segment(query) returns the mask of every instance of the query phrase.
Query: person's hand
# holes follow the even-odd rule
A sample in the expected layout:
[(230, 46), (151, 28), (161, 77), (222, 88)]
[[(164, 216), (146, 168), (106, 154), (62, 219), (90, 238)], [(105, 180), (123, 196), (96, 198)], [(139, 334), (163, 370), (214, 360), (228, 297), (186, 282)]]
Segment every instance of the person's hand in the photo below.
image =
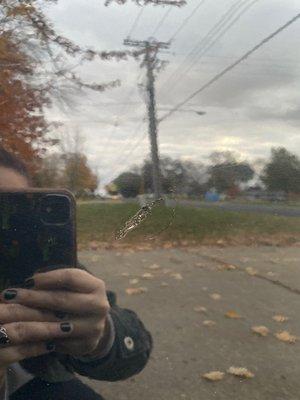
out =
[[(26, 288), (5, 290), (2, 294), (3, 302), (12, 305), (16, 304), (27, 308), (28, 316), (27, 322), (14, 322), (4, 325), (12, 344), (19, 343), (20, 339), (33, 342), (46, 341), (51, 342), (55, 341), (56, 351), (76, 356), (87, 355), (101, 353), (102, 343), (104, 347), (108, 328), (107, 317), (110, 308), (106, 294), (104, 282), (85, 271), (73, 268), (68, 269), (59, 269), (48, 272), (35, 274), (32, 278), (27, 280), (25, 284)], [(44, 312), (44, 322), (37, 322), (32, 313)], [(48, 322), (54, 318), (63, 322)], [(46, 312), (38, 310), (47, 310)]]
[[(50, 312), (39, 310), (34, 310), (24, 306), (16, 304), (0, 304), (0, 365), (0, 383), (4, 380), (6, 369), (10, 364), (21, 361), (24, 359), (46, 354), (55, 350), (55, 346), (52, 342), (53, 338), (63, 338), (66, 334), (61, 331), (57, 318)], [(44, 326), (44, 320), (48, 322)]]

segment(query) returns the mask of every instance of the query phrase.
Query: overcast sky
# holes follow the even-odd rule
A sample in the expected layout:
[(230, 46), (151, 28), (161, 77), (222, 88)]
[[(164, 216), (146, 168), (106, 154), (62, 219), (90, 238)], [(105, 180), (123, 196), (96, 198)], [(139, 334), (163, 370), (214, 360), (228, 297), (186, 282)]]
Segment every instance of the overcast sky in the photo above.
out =
[[(271, 146), (284, 146), (300, 156), (300, 62), (300, 19), (268, 43), (247, 60), (184, 106), (182, 110), (201, 110), (207, 112), (203, 117), (188, 111), (176, 112), (159, 125), (159, 141), (161, 154), (184, 159), (206, 162), (210, 152), (218, 150), (233, 150), (250, 161), (269, 157)], [(168, 41), (188, 16), (193, 15), (175, 37), (169, 50), (160, 54), (160, 58), (170, 62), (158, 75), (156, 81), (158, 109), (168, 109), (182, 101), (217, 73), (227, 66), (269, 34), (300, 12), (300, 0), (187, 0), (187, 6), (180, 8), (161, 7), (149, 5), (145, 7), (130, 37), (143, 41), (152, 36), (161, 41)], [(103, 83), (116, 79), (121, 79), (121, 86), (101, 93), (86, 92), (79, 95), (68, 109), (63, 112), (60, 106), (53, 107), (48, 118), (65, 121), (64, 132), (81, 132), (85, 140), (83, 147), (92, 166), (99, 170), (102, 185), (111, 180), (131, 165), (140, 163), (150, 153), (146, 122), (143, 122), (146, 111), (143, 90), (138, 88), (138, 83), (145, 83), (145, 73), (134, 60), (105, 62), (97, 60), (76, 69), (86, 81)], [(123, 41), (132, 29), (134, 22), (141, 8), (133, 4), (104, 6), (104, 0), (59, 0), (58, 4), (48, 7), (47, 13), (58, 31), (80, 44), (99, 50), (124, 50)], [(207, 35), (227, 11), (232, 17), (230, 27), (217, 38), (211, 34), (210, 39), (216, 42), (209, 48), (200, 46), (204, 43), (209, 46)], [(193, 13), (199, 2), (204, 3)], [(159, 116), (165, 111), (158, 111)]]

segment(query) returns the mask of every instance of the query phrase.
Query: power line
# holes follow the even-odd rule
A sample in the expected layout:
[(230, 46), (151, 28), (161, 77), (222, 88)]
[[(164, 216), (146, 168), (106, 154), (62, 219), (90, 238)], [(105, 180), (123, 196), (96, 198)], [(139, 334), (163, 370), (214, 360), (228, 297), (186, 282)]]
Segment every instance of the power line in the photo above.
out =
[(171, 115), (180, 108), (197, 95), (202, 92), (210, 86), (215, 82), (221, 78), (227, 73), (233, 69), (239, 64), (246, 59), (257, 50), (276, 36), (283, 31), (300, 18), (300, 13), (299, 13), (275, 31), (269, 35), (256, 45), (250, 50), (248, 51), (241, 57), (232, 64), (227, 67), (194, 92), (183, 101), (181, 102), (171, 110), (158, 120), (160, 122), (164, 120)]
[(198, 10), (204, 3), (207, 0), (202, 0), (192, 11), (184, 20), (182, 23), (174, 33), (171, 37), (169, 41), (170, 42), (172, 42), (175, 38), (181, 31), (184, 27), (195, 14)]
[[(107, 179), (111, 181), (113, 177), (117, 175), (123, 168), (124, 170), (124, 163), (125, 165), (129, 164), (127, 162), (133, 153), (140, 145), (146, 137), (147, 135), (147, 131), (145, 130), (143, 134), (129, 150), (129, 152), (124, 155), (123, 153), (114, 163), (118, 167), (112, 171), (109, 176), (110, 177)], [(140, 122), (135, 130), (134, 136), (139, 132), (141, 128), (145, 121), (144, 120)]]
[(189, 60), (190, 56), (193, 58), (197, 55), (197, 53), (203, 49), (209, 41), (211, 41), (224, 25), (226, 25), (235, 14), (248, 0), (237, 0), (234, 4), (230, 6), (228, 10), (222, 15), (216, 23), (198, 43), (194, 46), (186, 56), (183, 61), (169, 77), (160, 88), (160, 91), (164, 89), (173, 78), (177, 77), (178, 73), (181, 75), (182, 68), (187, 61)]
[(137, 15), (132, 25), (132, 26), (127, 35), (128, 39), (130, 37), (138, 24), (139, 21), (145, 9), (145, 8), (146, 7), (142, 6)]
[(160, 28), (166, 19), (173, 9), (173, 8), (171, 5), (167, 10), (166, 12), (158, 23), (152, 34), (152, 36), (154, 36)]
[(225, 35), (238, 21), (253, 5), (259, 1), (260, 0), (253, 0), (251, 3), (247, 4), (245, 8), (241, 10), (241, 11), (227, 27), (221, 31), (213, 41), (207, 47), (203, 49), (198, 58), (193, 62), (190, 65), (186, 70), (185, 68), (184, 74), (185, 74), (191, 70), (192, 68), (202, 57), (204, 55), (210, 50), (219, 39), (221, 37)]

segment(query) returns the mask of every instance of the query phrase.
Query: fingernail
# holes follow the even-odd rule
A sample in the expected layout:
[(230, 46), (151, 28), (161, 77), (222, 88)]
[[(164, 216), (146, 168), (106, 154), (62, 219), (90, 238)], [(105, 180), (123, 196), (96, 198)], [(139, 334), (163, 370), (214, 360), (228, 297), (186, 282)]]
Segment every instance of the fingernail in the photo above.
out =
[(54, 315), (59, 319), (64, 319), (67, 315), (67, 313), (59, 311), (55, 311), (57, 312), (54, 312)]
[(29, 289), (34, 287), (35, 286), (35, 282), (33, 278), (29, 278), (31, 279), (27, 279), (23, 285), (23, 288)]
[(70, 323), (66, 322), (65, 323), (61, 323), (60, 326), (60, 327), (62, 331), (62, 332), (69, 333), (72, 329), (72, 327)]
[(8, 301), (13, 300), (17, 295), (17, 290), (13, 289), (9, 289), (4, 292), (4, 299)]
[(46, 344), (46, 347), (47, 351), (51, 352), (55, 351), (56, 347), (55, 343), (50, 342)]

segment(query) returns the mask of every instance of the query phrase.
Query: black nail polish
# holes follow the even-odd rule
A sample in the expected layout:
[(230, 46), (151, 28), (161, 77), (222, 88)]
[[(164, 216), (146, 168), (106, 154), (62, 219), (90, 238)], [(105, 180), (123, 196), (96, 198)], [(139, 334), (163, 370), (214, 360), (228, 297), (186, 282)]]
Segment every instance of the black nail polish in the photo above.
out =
[(13, 289), (9, 289), (4, 292), (4, 299), (9, 301), (14, 299), (17, 295), (17, 290)]
[(67, 313), (60, 311), (56, 311), (55, 313), (54, 311), (54, 315), (59, 319), (63, 319), (66, 318), (67, 314)]
[(34, 287), (35, 286), (35, 282), (33, 278), (28, 278), (30, 279), (27, 279), (23, 285), (23, 288), (29, 289)]
[(46, 344), (46, 347), (47, 351), (51, 352), (55, 351), (56, 347), (55, 343), (50, 342)]
[(69, 333), (70, 332), (72, 328), (70, 323), (66, 322), (65, 323), (61, 323), (60, 326), (61, 330), (66, 333)]

